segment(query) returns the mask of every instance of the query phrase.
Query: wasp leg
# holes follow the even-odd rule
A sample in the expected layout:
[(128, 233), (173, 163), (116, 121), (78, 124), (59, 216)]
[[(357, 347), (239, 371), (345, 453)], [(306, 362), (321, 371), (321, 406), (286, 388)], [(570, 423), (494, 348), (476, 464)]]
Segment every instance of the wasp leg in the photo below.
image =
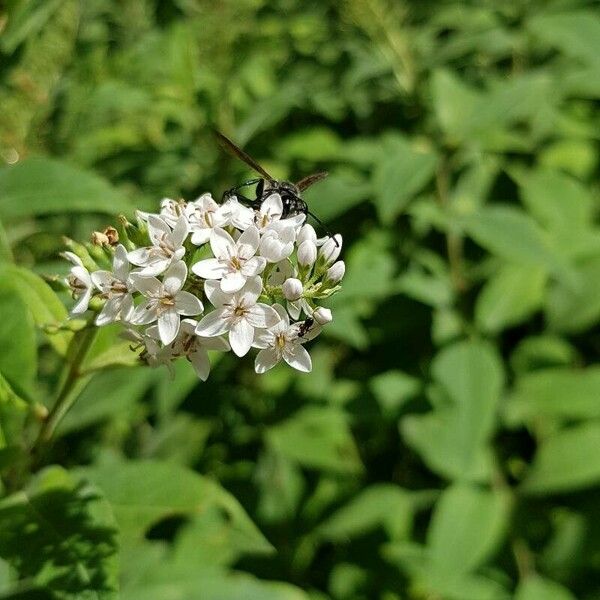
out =
[(235, 187), (231, 188), (223, 193), (222, 200), (224, 201), (229, 198), (233, 196), (237, 196), (238, 198), (242, 198), (246, 200), (251, 201), (243, 196), (237, 194), (238, 191), (243, 188), (260, 183), (262, 180), (262, 178), (256, 178), (247, 181)]

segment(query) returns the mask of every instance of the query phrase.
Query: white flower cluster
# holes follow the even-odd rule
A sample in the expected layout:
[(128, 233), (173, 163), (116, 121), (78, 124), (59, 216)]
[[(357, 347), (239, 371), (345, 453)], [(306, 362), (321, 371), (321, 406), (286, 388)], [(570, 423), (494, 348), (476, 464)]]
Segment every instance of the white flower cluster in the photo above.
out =
[[(234, 197), (219, 205), (208, 193), (188, 203), (164, 199), (159, 214), (138, 212), (138, 225), (122, 220), (120, 232), (110, 227), (111, 235), (96, 233), (93, 237), (95, 245), (84, 246), (71, 243), (72, 251), (63, 254), (73, 264), (67, 282), (76, 301), (71, 314), (80, 315), (90, 308), (97, 311), (95, 322), (99, 327), (117, 321), (124, 325), (126, 337), (137, 344), (143, 359), (150, 365), (169, 364), (179, 357), (186, 357), (193, 365), (200, 379), (206, 380), (211, 370), (207, 350), (233, 351), (239, 357), (246, 355), (252, 347), (259, 349), (255, 362), (256, 373), (264, 373), (282, 360), (299, 371), (309, 372), (312, 367), (311, 359), (303, 344), (318, 335), (324, 325), (332, 320), (331, 311), (316, 304), (339, 290), (346, 266), (338, 258), (343, 243), (340, 235), (318, 239), (315, 231), (302, 214), (284, 218), (284, 208), (280, 195), (274, 192), (255, 210), (242, 204)], [(103, 262), (111, 269), (100, 269)]]

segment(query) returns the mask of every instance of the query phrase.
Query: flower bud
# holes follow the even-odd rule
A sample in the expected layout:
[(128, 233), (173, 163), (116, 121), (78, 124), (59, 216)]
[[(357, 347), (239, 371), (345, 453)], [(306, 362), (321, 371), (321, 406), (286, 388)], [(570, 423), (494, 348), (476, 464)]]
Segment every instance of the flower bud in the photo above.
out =
[(91, 236), (91, 241), (93, 245), (98, 246), (102, 246), (109, 245), (109, 240), (108, 236), (103, 233), (104, 232), (94, 231)]
[(324, 325), (331, 322), (333, 319), (331, 310), (323, 307), (318, 307), (312, 314), (313, 319), (320, 325)]
[(307, 240), (312, 241), (316, 246), (317, 240), (317, 236), (315, 231), (312, 225), (308, 224), (304, 224), (300, 229), (297, 238), (297, 242), (299, 245), (303, 242)]
[(297, 252), (298, 264), (301, 266), (311, 266), (316, 261), (317, 255), (317, 249), (316, 245), (313, 241), (309, 240), (304, 240), (300, 245)]
[(289, 278), (283, 283), (282, 288), (283, 294), (286, 299), (290, 301), (294, 301), (299, 299), (302, 295), (304, 290), (302, 282), (298, 279), (294, 278)]
[(345, 265), (344, 261), (337, 261), (327, 270), (326, 275), (326, 281), (333, 283), (338, 283), (344, 277), (345, 271)]
[(340, 254), (342, 246), (342, 237), (340, 234), (336, 234), (335, 236), (328, 238), (319, 251), (319, 255), (322, 259), (326, 265), (331, 265), (336, 261)]

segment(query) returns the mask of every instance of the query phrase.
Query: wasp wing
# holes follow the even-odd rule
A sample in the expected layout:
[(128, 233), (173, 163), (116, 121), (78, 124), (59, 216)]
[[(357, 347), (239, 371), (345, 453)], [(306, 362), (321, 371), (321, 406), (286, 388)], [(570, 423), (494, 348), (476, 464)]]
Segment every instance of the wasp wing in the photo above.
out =
[(324, 172), (318, 172), (310, 175), (303, 178), (295, 184), (299, 191), (303, 191), (314, 184), (324, 179), (328, 176), (328, 172), (322, 171)]
[(267, 173), (265, 169), (260, 166), (257, 162), (222, 133), (214, 129), (214, 133), (220, 143), (224, 148), (227, 151), (232, 155), (240, 159), (257, 172), (269, 181), (274, 181), (273, 177)]

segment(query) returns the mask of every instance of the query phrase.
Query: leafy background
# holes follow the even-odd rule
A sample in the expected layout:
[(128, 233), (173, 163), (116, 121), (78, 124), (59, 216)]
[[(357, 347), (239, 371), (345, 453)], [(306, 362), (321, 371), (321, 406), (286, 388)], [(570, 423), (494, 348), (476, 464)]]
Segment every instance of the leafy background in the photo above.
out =
[[(594, 365), (600, 346), (600, 245), (598, 180), (600, 71), (600, 13), (597, 2), (578, 0), (425, 1), (377, 0), (8, 0), (0, 10), (0, 426), (0, 592), (4, 598), (163, 600), (400, 600), (559, 600), (600, 598), (600, 369)], [(185, 361), (172, 381), (166, 372), (131, 365), (131, 356), (109, 328), (90, 351), (73, 408), (60, 424), (51, 450), (32, 458), (27, 452), (73, 351), (73, 332), (59, 326), (67, 312), (42, 275), (64, 274), (62, 233), (83, 240), (119, 213), (154, 207), (162, 196), (191, 198), (208, 189), (216, 195), (249, 173), (219, 150), (210, 134), (212, 124), (231, 135), (278, 176), (295, 178), (325, 167), (332, 176), (307, 194), (313, 210), (344, 236), (347, 274), (343, 291), (333, 301), (335, 320), (312, 350), (315, 369), (308, 377), (280, 368), (258, 378), (250, 361), (219, 359), (207, 384), (199, 384)]]

